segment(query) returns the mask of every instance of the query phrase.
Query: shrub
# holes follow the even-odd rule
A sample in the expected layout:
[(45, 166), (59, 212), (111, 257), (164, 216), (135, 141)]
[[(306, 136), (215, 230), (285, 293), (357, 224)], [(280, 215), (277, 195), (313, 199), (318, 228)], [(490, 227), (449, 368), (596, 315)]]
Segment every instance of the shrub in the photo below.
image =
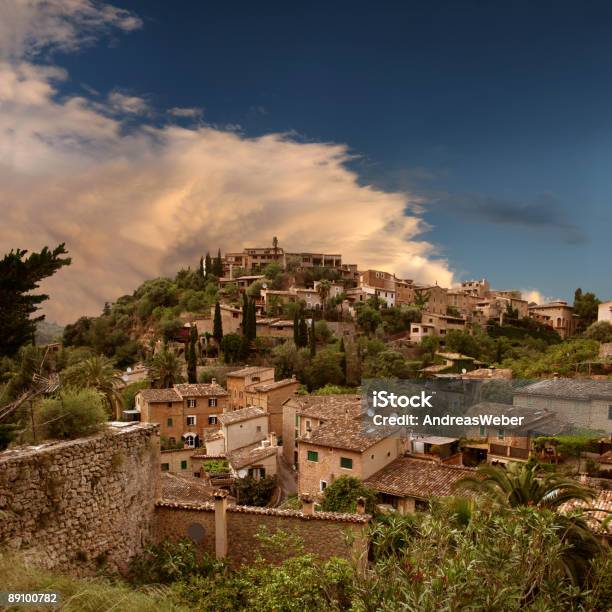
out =
[(107, 418), (103, 396), (95, 390), (89, 389), (76, 390), (68, 389), (61, 392), (59, 397), (42, 400), (39, 405), (37, 412), (37, 433), (41, 433), (45, 438), (68, 439), (89, 435), (98, 431)]
[(357, 506), (357, 501), (359, 497), (364, 497), (366, 501), (366, 510), (370, 513), (374, 513), (376, 501), (375, 493), (364, 485), (359, 479), (349, 476), (341, 476), (325, 489), (321, 504), (321, 510), (325, 511), (345, 513), (355, 513)]
[(235, 481), (238, 503), (243, 505), (264, 506), (269, 502), (277, 483), (275, 477), (268, 477), (258, 480), (248, 476)]

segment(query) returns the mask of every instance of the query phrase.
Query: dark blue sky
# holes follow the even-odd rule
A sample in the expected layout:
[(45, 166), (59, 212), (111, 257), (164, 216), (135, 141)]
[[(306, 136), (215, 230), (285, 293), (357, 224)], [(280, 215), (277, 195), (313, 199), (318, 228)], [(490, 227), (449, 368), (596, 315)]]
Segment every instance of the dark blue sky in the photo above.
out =
[(612, 300), (612, 34), (612, 4), (605, 2), (303, 2), (201, 2), (145, 0), (113, 3), (136, 13), (144, 22), (144, 28), (60, 59), (71, 75), (71, 88), (82, 82), (104, 93), (116, 88), (143, 95), (160, 107), (204, 107), (204, 121), (218, 125), (239, 124), (247, 135), (294, 130), (302, 139), (346, 143), (359, 158), (353, 163), (365, 183), (414, 192), (426, 200), (424, 217), (433, 227), (424, 237), (435, 243), (460, 277), (489, 277), (496, 287), (538, 288), (546, 296), (569, 298), (577, 285)]

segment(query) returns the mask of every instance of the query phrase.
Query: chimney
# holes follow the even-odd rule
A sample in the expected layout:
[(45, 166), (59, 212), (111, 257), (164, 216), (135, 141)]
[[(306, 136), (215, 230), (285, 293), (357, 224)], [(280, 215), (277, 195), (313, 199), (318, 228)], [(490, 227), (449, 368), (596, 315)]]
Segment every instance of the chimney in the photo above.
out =
[(224, 559), (227, 555), (227, 497), (227, 492), (223, 490), (217, 490), (213, 492), (214, 500), (215, 524), (215, 554), (217, 559)]
[(311, 496), (307, 495), (302, 495), (300, 499), (302, 506), (302, 513), (306, 515), (313, 515), (315, 511), (315, 505), (314, 500)]
[(365, 507), (366, 501), (365, 497), (359, 497), (357, 500), (356, 513), (361, 515), (365, 514)]
[(216, 378), (212, 378), (211, 380), (211, 384), (213, 384), (213, 385), (217, 383), (217, 382)]
[(588, 482), (587, 475), (588, 477), (587, 473), (583, 472), (581, 474), (580, 472), (579, 479), (580, 483), (585, 484), (589, 483)]

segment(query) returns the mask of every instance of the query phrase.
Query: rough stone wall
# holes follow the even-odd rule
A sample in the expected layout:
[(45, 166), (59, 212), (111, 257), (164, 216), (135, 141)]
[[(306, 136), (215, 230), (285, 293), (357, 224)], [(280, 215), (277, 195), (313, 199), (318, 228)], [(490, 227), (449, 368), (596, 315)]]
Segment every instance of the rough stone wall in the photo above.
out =
[[(227, 508), (228, 559), (235, 565), (252, 563), (259, 554), (271, 561), (279, 561), (295, 554), (296, 550), (290, 546), (279, 551), (267, 549), (255, 535), (263, 528), (269, 535), (279, 531), (298, 536), (303, 543), (305, 552), (314, 553), (323, 558), (334, 556), (357, 559), (363, 556), (366, 545), (366, 530), (369, 520), (367, 515), (349, 515), (333, 513), (316, 513), (313, 517), (299, 511), (238, 506)], [(214, 505), (210, 503), (189, 507), (185, 505), (162, 502), (158, 504), (155, 531), (156, 540), (190, 538), (190, 532), (204, 534), (202, 541), (195, 540), (200, 550), (214, 554), (215, 544), (215, 524)], [(202, 525), (203, 530), (193, 526)]]
[(3, 452), (0, 456), (0, 545), (23, 553), (26, 558), (44, 567), (86, 574), (93, 572), (97, 565), (104, 563), (121, 571), (125, 569), (130, 558), (139, 552), (150, 537), (159, 485), (159, 434), (157, 425), (132, 424), (126, 427), (109, 427), (102, 433), (90, 437)]

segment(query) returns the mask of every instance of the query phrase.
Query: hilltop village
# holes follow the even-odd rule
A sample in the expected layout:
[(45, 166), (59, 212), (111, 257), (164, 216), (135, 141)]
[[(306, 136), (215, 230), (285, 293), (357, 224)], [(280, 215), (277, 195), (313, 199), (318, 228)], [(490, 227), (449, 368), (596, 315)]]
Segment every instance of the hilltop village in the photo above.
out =
[[(26, 344), (2, 361), (0, 440), (5, 450), (0, 456), (0, 509), (6, 517), (0, 536), (11, 549), (49, 556), (48, 568), (74, 570), (70, 541), (61, 550), (34, 542), (66, 537), (65, 520), (90, 521), (90, 544), (80, 543), (84, 568), (102, 554), (124, 573), (126, 559), (141, 558), (143, 541), (162, 546), (185, 539), (209, 554), (239, 565), (254, 562), (261, 525), (306, 538), (308, 554), (349, 558), (371, 547), (370, 527), (391, 517), (437, 516), (438, 509), (465, 488), (475, 490), (494, 473), (529, 474), (538, 481), (550, 469), (567, 479), (552, 486), (587, 492), (568, 496), (560, 512), (600, 512), (585, 523), (598, 547), (610, 538), (605, 518), (612, 509), (612, 304), (576, 289), (574, 302), (528, 303), (517, 289), (493, 289), (486, 279), (466, 281), (456, 287), (422, 284), (387, 271), (366, 269), (343, 262), (341, 254), (286, 252), (274, 238), (272, 246), (202, 256), (198, 266), (181, 270), (174, 277), (147, 281), (133, 293), (106, 304), (99, 317), (84, 317), (65, 327), (58, 341)], [(369, 379), (409, 380), (427, 389), (442, 388), (448, 410), (457, 415), (505, 415), (520, 426), (473, 427), (454, 435), (365, 427), (363, 391)], [(126, 540), (119, 543), (100, 516), (78, 510), (82, 503), (95, 504), (109, 515), (124, 516), (116, 497), (136, 500), (139, 516), (130, 515)], [(359, 545), (346, 547), (343, 534), (350, 527)], [(40, 475), (22, 485), (22, 474), (33, 472)], [(43, 460), (53, 470), (38, 472)], [(44, 489), (43, 502), (33, 493)]]

